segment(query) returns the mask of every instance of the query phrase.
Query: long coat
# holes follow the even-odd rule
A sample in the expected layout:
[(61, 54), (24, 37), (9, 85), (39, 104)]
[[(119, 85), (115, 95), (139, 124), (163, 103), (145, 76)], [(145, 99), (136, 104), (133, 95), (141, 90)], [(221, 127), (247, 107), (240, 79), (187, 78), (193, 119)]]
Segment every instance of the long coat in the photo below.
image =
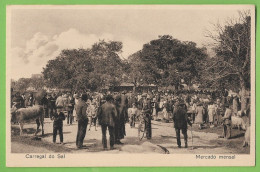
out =
[(179, 129), (186, 129), (187, 127), (187, 123), (189, 123), (191, 125), (187, 115), (187, 111), (186, 108), (180, 105), (177, 105), (177, 106), (174, 110), (173, 114), (174, 128)]
[(205, 113), (205, 111), (203, 107), (204, 106), (198, 106), (196, 109), (196, 116), (195, 123), (199, 124), (203, 124), (203, 117)]
[(80, 99), (77, 104), (76, 107), (77, 120), (79, 121), (80, 120), (86, 120), (88, 119), (86, 113), (87, 108), (87, 104), (82, 100)]
[(215, 105), (209, 105), (208, 108), (209, 122), (214, 122), (214, 118), (216, 114), (216, 109)]
[(126, 134), (125, 129), (125, 124), (128, 119), (127, 108), (127, 102), (125, 100), (124, 96), (119, 97), (119, 95), (116, 99), (116, 103), (114, 104), (116, 104), (117, 114), (116, 123), (117, 121), (117, 126), (115, 130), (116, 135), (116, 139), (123, 139)]
[(107, 102), (105, 103), (99, 107), (97, 114), (97, 115), (100, 125), (107, 125), (113, 127), (115, 127), (116, 118), (118, 114), (117, 115), (117, 111), (115, 105), (109, 102)]

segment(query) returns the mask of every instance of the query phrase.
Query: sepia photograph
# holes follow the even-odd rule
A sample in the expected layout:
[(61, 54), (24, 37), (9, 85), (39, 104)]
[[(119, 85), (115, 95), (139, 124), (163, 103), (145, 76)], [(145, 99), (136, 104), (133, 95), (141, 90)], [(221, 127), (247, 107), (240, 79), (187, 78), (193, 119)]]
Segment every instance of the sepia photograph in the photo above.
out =
[[(9, 5), (6, 10), (7, 33), (6, 82), (6, 146), (7, 166), (164, 166), (255, 166), (255, 5), (70, 5), (66, 6), (56, 5)], [(189, 164), (185, 163), (184, 159), (191, 160)]]

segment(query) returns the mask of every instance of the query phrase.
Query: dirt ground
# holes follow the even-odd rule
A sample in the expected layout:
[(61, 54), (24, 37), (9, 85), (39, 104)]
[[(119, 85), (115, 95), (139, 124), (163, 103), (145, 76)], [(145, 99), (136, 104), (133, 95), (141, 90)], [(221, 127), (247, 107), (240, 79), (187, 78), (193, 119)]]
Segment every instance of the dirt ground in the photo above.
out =
[[(12, 125), (12, 133), (11, 140), (12, 144), (11, 151), (14, 153), (36, 153), (43, 152), (41, 153), (58, 152), (83, 153), (159, 153), (182, 154), (249, 154), (250, 147), (244, 148), (242, 147), (244, 136), (244, 131), (240, 131), (237, 129), (232, 129), (232, 138), (228, 140), (217, 137), (222, 134), (222, 126), (212, 128), (206, 127), (205, 129), (199, 130), (197, 125), (193, 125), (192, 130), (192, 138), (190, 126), (188, 132), (188, 148), (177, 148), (177, 144), (175, 132), (172, 123), (165, 123), (161, 121), (152, 121), (152, 139), (150, 140), (144, 139), (140, 142), (137, 136), (137, 126), (134, 128), (130, 128), (129, 124), (126, 124), (126, 134), (125, 138), (121, 140), (124, 144), (122, 145), (115, 145), (115, 150), (104, 151), (102, 147), (101, 136), (101, 127), (97, 128), (96, 132), (93, 126), (89, 132), (87, 127), (87, 133), (83, 144), (86, 145), (86, 149), (77, 149), (75, 143), (77, 131), (77, 122), (71, 125), (67, 125), (64, 120), (64, 125), (63, 129), (64, 133), (64, 145), (56, 144), (52, 144), (52, 121), (45, 119), (45, 134), (42, 138), (39, 134), (36, 138), (33, 135), (37, 124), (26, 124), (24, 127), (24, 136), (19, 136), (19, 125)], [(59, 136), (57, 136), (57, 142), (59, 142)], [(183, 136), (182, 138), (182, 142), (184, 146)], [(109, 136), (107, 136), (108, 140)]]

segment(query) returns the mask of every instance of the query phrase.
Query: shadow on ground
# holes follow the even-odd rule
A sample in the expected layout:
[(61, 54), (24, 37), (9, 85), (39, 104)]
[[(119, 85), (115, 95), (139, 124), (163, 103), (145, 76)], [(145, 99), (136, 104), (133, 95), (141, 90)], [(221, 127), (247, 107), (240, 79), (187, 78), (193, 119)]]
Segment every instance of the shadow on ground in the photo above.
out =
[[(24, 129), (24, 135), (20, 136), (20, 131), (19, 127), (15, 126), (12, 126), (11, 129), (12, 132), (11, 137), (11, 142), (21, 143), (22, 144), (30, 146), (38, 147), (42, 147), (48, 150), (55, 152), (71, 152), (71, 150), (63, 146), (64, 145), (50, 143), (42, 140), (43, 137), (47, 137), (51, 135), (52, 135), (52, 133), (48, 133), (43, 136), (41, 136), (41, 130), (36, 137), (34, 134), (36, 130), (36, 128), (28, 128)], [(23, 152), (26, 153), (35, 153), (33, 152)], [(64, 132), (64, 134), (70, 133), (68, 132)], [(14, 153), (17, 153), (12, 150), (10, 150)], [(22, 147), (19, 149), (23, 149)]]

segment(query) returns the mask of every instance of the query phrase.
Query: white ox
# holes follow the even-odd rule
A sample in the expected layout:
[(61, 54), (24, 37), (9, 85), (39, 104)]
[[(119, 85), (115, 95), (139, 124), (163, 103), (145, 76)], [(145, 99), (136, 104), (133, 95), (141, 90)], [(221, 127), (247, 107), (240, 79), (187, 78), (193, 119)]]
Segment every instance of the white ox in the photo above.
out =
[(244, 120), (240, 117), (236, 116), (232, 116), (231, 119), (232, 123), (231, 121), (232, 125), (232, 126), (237, 127), (240, 129), (246, 130), (246, 124)]
[(42, 127), (42, 135), (44, 135), (44, 128), (43, 130), (44, 124), (44, 111), (43, 106), (39, 105), (34, 105), (34, 106), (26, 108), (23, 108), (17, 109), (14, 107), (11, 109), (12, 119), (13, 122), (17, 122), (19, 123), (20, 131), (20, 135), (24, 134), (23, 133), (23, 127), (24, 123), (28, 123), (33, 121), (36, 120), (37, 126), (37, 128), (35, 134), (36, 136), (39, 131), (40, 124)]

